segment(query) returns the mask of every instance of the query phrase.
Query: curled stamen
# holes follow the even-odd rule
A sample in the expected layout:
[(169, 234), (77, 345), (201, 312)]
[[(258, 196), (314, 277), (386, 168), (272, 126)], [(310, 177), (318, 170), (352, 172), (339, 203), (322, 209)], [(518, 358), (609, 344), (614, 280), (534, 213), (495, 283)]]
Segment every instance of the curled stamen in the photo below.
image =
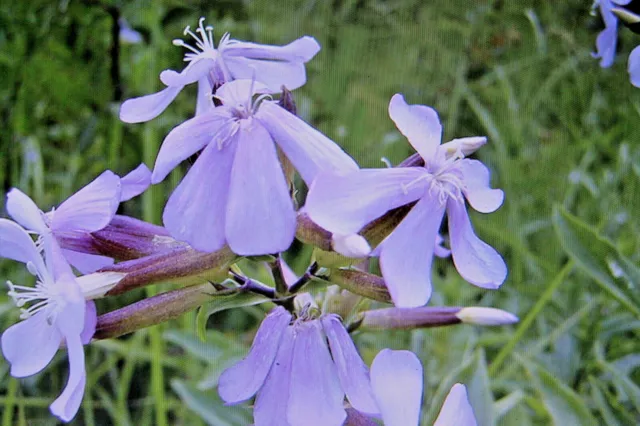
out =
[[(393, 167), (389, 159), (385, 157), (381, 157), (380, 161), (384, 163), (387, 168), (391, 168)], [(405, 193), (406, 195), (406, 192)]]

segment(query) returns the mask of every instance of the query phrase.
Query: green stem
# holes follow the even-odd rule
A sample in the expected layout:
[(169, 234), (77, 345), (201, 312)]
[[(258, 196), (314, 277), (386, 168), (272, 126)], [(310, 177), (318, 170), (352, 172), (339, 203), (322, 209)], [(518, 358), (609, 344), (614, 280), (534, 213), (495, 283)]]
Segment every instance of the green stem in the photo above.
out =
[(573, 261), (568, 261), (557, 275), (519, 325), (511, 338), (494, 359), (489, 368), (488, 372), (491, 377), (496, 375), (504, 361), (513, 351), (515, 347), (532, 325), (534, 321), (546, 305), (551, 299), (554, 293), (564, 281), (567, 276), (573, 267)]
[(14, 407), (16, 400), (16, 396), (18, 385), (18, 380), (11, 378), (9, 381), (6, 399), (5, 397), (4, 403), (2, 421), (2, 426), (11, 426), (14, 424), (13, 421)]

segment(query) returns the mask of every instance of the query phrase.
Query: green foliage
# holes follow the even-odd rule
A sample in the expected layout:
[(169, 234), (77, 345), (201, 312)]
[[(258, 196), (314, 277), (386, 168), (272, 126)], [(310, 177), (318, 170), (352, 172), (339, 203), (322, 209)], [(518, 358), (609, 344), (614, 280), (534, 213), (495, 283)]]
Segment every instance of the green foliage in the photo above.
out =
[[(226, 30), (239, 39), (282, 45), (306, 33), (317, 38), (324, 48), (308, 66), (308, 84), (294, 93), (301, 116), (340, 144), (365, 167), (381, 167), (383, 155), (396, 165), (412, 151), (386, 114), (389, 97), (399, 91), (411, 102), (435, 106), (444, 122), (445, 139), (486, 134), (490, 142), (476, 154), (492, 169), (492, 185), (506, 190), (505, 206), (492, 215), (471, 214), (477, 233), (505, 256), (510, 278), (499, 291), (485, 291), (464, 283), (448, 260), (435, 261), (433, 305), (475, 305), (501, 308), (516, 313), (523, 321), (514, 327), (486, 328), (467, 326), (389, 333), (360, 332), (353, 335), (367, 364), (384, 347), (412, 349), (425, 366), (424, 422), (433, 421), (450, 386), (457, 381), (466, 382), (481, 425), (630, 425), (640, 423), (640, 322), (639, 315), (640, 212), (640, 90), (629, 85), (625, 57), (640, 40), (629, 31), (621, 31), (620, 52), (612, 69), (601, 69), (590, 55), (602, 23), (588, 13), (591, 2), (573, 0), (564, 2), (436, 0), (234, 1), (115, 0), (69, 1), (30, 0), (0, 3), (0, 181), (5, 191), (15, 185), (31, 195), (41, 207), (54, 206), (107, 168), (123, 174), (144, 160), (151, 167), (163, 136), (175, 125), (193, 115), (195, 90), (187, 89), (156, 121), (129, 126), (117, 120), (117, 104), (123, 99), (160, 90), (158, 75), (165, 68), (181, 69), (181, 50), (170, 43), (202, 15), (215, 26), (218, 39)], [(99, 342), (86, 347), (88, 383), (83, 405), (73, 425), (161, 425), (248, 424), (247, 407), (223, 407), (215, 393), (220, 371), (245, 354), (267, 307), (242, 300), (242, 307), (199, 317), (200, 334), (207, 324), (205, 342), (196, 336), (196, 314), (113, 341)], [(47, 371), (20, 381), (9, 378), (6, 362), (0, 359), (0, 404), (2, 425), (56, 424), (46, 409), (67, 379), (65, 353), (59, 353)], [(189, 165), (185, 164), (140, 200), (126, 203), (121, 212), (159, 223), (164, 202)], [(145, 38), (144, 44), (114, 46), (114, 10), (118, 10)], [(98, 310), (104, 312), (170, 287), (99, 300)], [(0, 263), (0, 277), (17, 283), (29, 280), (26, 273), (9, 262)], [(3, 329), (17, 320), (17, 312), (2, 294), (0, 308)]]

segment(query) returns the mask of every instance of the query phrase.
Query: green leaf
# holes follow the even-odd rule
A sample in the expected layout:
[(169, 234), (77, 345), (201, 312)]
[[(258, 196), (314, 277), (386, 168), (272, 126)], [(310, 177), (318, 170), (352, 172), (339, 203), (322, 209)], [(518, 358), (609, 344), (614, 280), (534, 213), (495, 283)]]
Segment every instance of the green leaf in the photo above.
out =
[(537, 390), (549, 416), (552, 420), (550, 424), (557, 426), (579, 425), (583, 426), (598, 425), (595, 419), (591, 414), (589, 409), (581, 397), (570, 388), (544, 369), (534, 363), (526, 358), (515, 354), (517, 360), (526, 370), (531, 380), (533, 385)]
[(196, 413), (208, 424), (214, 426), (233, 426), (241, 424), (251, 424), (251, 416), (247, 408), (240, 406), (225, 406), (218, 396), (216, 391), (200, 391), (196, 387), (181, 380), (175, 379), (171, 381), (171, 387), (188, 407)]
[(240, 307), (251, 306), (270, 301), (270, 299), (256, 293), (240, 291), (229, 295), (220, 296), (211, 302), (201, 307), (198, 312), (196, 319), (196, 329), (197, 335), (203, 342), (206, 337), (206, 324), (209, 317), (213, 314), (228, 309)]
[(640, 285), (640, 272), (634, 264), (622, 255), (612, 243), (601, 236), (589, 225), (585, 223), (562, 208), (555, 207), (553, 215), (553, 223), (561, 244), (564, 249), (575, 261), (578, 266), (598, 283), (607, 293), (635, 315), (640, 318), (640, 293), (634, 287)]

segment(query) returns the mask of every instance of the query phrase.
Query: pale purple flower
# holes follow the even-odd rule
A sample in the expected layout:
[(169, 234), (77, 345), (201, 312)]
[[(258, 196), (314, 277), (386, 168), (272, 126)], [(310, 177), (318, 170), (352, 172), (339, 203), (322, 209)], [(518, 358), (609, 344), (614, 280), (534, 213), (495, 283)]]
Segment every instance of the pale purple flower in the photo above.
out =
[(600, 58), (600, 66), (603, 68), (609, 68), (613, 63), (616, 51), (617, 39), (617, 33), (618, 19), (612, 10), (616, 5), (627, 5), (632, 0), (599, 0), (598, 4), (599, 6), (601, 15), (605, 25), (605, 29), (597, 36), (596, 45), (597, 52), (591, 54), (595, 58)]
[(630, 75), (630, 79), (632, 84), (636, 87), (640, 88), (640, 46), (633, 49), (629, 57), (628, 64), (628, 71)]
[(190, 45), (180, 39), (173, 40), (174, 45), (186, 48), (189, 52), (185, 54), (184, 60), (188, 65), (180, 72), (166, 70), (161, 73), (160, 79), (167, 87), (158, 93), (128, 100), (123, 103), (120, 112), (120, 119), (131, 124), (150, 120), (162, 113), (184, 87), (189, 84), (198, 82), (196, 116), (213, 107), (211, 95), (215, 88), (225, 83), (238, 79), (250, 79), (254, 77), (266, 86), (271, 93), (279, 92), (283, 85), (291, 91), (306, 83), (305, 63), (312, 59), (321, 48), (313, 37), (304, 36), (285, 46), (264, 45), (230, 39), (229, 33), (224, 34), (216, 49), (213, 38), (213, 27), (204, 25), (204, 18), (200, 18), (198, 29), (193, 32), (188, 25), (183, 33), (195, 39), (195, 46)]
[[(605, 28), (598, 36), (596, 42), (597, 52), (591, 55), (595, 58), (600, 58), (600, 66), (603, 68), (609, 68), (613, 63), (616, 51), (617, 39), (618, 18), (613, 10), (618, 6), (623, 6), (629, 4), (632, 0), (599, 0), (597, 3), (599, 6), (601, 14), (605, 24)], [(640, 88), (640, 46), (637, 46), (631, 53), (628, 59), (628, 70), (632, 85)]]
[(94, 333), (97, 319), (94, 301), (86, 301), (85, 292), (90, 292), (99, 287), (112, 286), (114, 274), (96, 274), (84, 277), (82, 284), (74, 276), (57, 243), (50, 233), (45, 234), (42, 241), (46, 262), (29, 234), (16, 223), (5, 219), (0, 219), (0, 256), (25, 263), (29, 272), (37, 277), (35, 288), (7, 283), (10, 289), (9, 294), (21, 311), (22, 321), (10, 327), (1, 335), (1, 346), (3, 354), (11, 366), (10, 374), (17, 378), (30, 376), (39, 372), (49, 364), (63, 341), (68, 351), (70, 373), (65, 389), (50, 407), (51, 413), (68, 423), (75, 415), (83, 397), (86, 378), (84, 363), (83, 345), (89, 342)]
[(466, 210), (465, 199), (475, 210), (485, 213), (495, 211), (503, 202), (503, 191), (489, 187), (489, 170), (478, 160), (464, 159), (461, 148), (451, 154), (447, 144), (440, 145), (442, 129), (437, 113), (431, 108), (420, 105), (407, 105), (401, 94), (392, 96), (389, 108), (391, 118), (424, 160), (425, 167), (370, 169), (341, 174), (322, 173), (311, 185), (305, 207), (306, 212), (313, 221), (330, 232), (345, 235), (356, 233), (367, 224), (392, 209), (418, 201), (398, 226), (374, 251), (380, 256), (380, 267), (394, 302), (399, 307), (416, 307), (426, 304), (431, 294), (431, 263), (437, 243), (439, 255), (445, 255), (436, 238), (446, 210), (448, 219), (450, 249), (455, 266), (464, 279), (479, 287), (496, 289), (504, 282), (507, 272), (506, 265), (499, 254), (475, 235)]
[(124, 17), (120, 17), (118, 22), (120, 29), (119, 34), (119, 38), (121, 42), (129, 44), (138, 44), (142, 42), (143, 38), (141, 34), (137, 31), (132, 28)]
[[(413, 353), (408, 351), (395, 351), (388, 349), (383, 349), (376, 357), (371, 366), (371, 385), (385, 426), (419, 426), (423, 386), (423, 371), (421, 363)], [(469, 403), (464, 385), (460, 384), (455, 384), (450, 391), (433, 426), (476, 426), (476, 422), (472, 407)]]
[(252, 80), (237, 80), (220, 86), (216, 94), (222, 105), (183, 123), (172, 130), (165, 139), (158, 155), (152, 177), (152, 183), (158, 183), (183, 160), (204, 148), (197, 160), (168, 200), (163, 216), (164, 225), (174, 238), (187, 242), (197, 250), (208, 252), (214, 251), (228, 244), (236, 254), (251, 255), (281, 252), (288, 248), (294, 237), (296, 226), (296, 213), (279, 159), (276, 144), (296, 168), (305, 182), (309, 183), (322, 171), (346, 172), (359, 169), (356, 163), (332, 141), (316, 130), (263, 95), (254, 100), (253, 96), (267, 91), (264, 86)]
[(345, 395), (352, 406), (362, 412), (375, 415), (378, 411), (371, 389), (368, 371), (346, 330), (336, 315), (326, 315), (314, 320), (295, 320), (291, 324), (292, 316), (283, 307), (273, 309), (262, 323), (247, 357), (221, 375), (219, 382), (219, 393), (223, 400), (231, 404), (245, 401), (256, 395), (254, 407), (254, 426), (341, 426), (346, 418), (344, 403)]
[[(33, 234), (43, 236), (51, 232), (60, 244), (62, 239), (80, 238), (86, 234), (100, 230), (108, 225), (116, 213), (120, 202), (125, 201), (143, 192), (150, 184), (151, 171), (142, 164), (122, 179), (110, 171), (105, 171), (93, 181), (71, 196), (57, 207), (46, 213), (42, 212), (26, 194), (15, 188), (8, 192), (6, 205), (7, 211), (13, 219)], [(67, 261), (83, 274), (90, 273), (114, 263), (114, 259), (105, 256), (84, 253), (64, 248), (62, 252)]]

